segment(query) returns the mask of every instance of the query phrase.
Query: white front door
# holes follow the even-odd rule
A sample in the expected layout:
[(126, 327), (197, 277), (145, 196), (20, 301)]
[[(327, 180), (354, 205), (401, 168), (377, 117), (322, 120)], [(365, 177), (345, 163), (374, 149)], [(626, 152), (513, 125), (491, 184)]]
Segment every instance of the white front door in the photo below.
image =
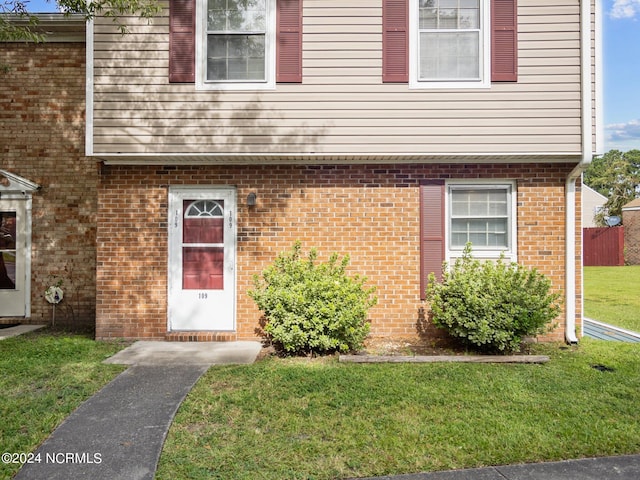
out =
[(214, 188), (172, 187), (169, 193), (169, 231), (168, 326), (170, 331), (192, 330), (205, 331), (235, 331), (235, 306), (236, 196), (235, 189), (227, 187)]
[(28, 257), (30, 253), (30, 222), (28, 205), (29, 199), (10, 199), (8, 200), (0, 200), (0, 317), (21, 317), (28, 316), (30, 301), (29, 295), (30, 287), (28, 280)]

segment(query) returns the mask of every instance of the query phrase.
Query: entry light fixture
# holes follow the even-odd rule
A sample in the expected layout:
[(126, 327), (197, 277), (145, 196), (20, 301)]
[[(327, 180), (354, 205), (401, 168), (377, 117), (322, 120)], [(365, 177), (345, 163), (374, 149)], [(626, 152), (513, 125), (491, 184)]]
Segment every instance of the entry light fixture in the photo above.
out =
[(254, 192), (252, 192), (248, 194), (247, 199), (247, 206), (248, 206), (252, 207), (256, 205), (257, 197), (256, 193)]

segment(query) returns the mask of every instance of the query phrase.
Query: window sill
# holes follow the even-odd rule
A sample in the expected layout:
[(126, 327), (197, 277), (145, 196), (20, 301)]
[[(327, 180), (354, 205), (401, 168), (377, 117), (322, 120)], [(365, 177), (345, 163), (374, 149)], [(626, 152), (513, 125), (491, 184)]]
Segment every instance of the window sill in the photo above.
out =
[[(492, 250), (473, 249), (472, 254), (473, 258), (482, 261), (497, 261), (503, 253), (505, 262), (517, 262), (517, 253), (505, 250), (498, 251)], [(463, 256), (463, 250), (449, 250), (447, 253), (447, 260), (451, 265), (459, 258)]]
[(491, 86), (490, 82), (484, 81), (446, 81), (442, 82), (430, 81), (418, 81), (412, 79), (409, 83), (409, 88), (418, 90), (437, 89), (487, 89)]
[(222, 83), (197, 81), (196, 84), (196, 91), (248, 91), (271, 90), (276, 90), (276, 85), (274, 81), (260, 82), (228, 82)]

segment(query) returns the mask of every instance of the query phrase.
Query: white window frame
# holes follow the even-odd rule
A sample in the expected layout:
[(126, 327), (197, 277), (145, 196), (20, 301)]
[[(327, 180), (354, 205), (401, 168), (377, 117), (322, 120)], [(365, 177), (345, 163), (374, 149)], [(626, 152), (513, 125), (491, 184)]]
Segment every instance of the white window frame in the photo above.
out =
[(451, 212), (452, 190), (484, 189), (488, 190), (503, 189), (507, 191), (508, 199), (508, 249), (479, 247), (472, 245), (472, 253), (474, 257), (483, 260), (497, 260), (503, 252), (507, 261), (512, 262), (517, 262), (517, 195), (516, 182), (509, 180), (505, 181), (501, 180), (459, 180), (446, 182), (445, 187), (445, 215), (446, 261), (452, 263), (458, 258), (462, 256), (464, 246), (453, 248), (451, 244), (451, 230), (452, 216)]
[(196, 90), (266, 90), (275, 89), (276, 63), (276, 50), (275, 46), (276, 36), (276, 0), (266, 0), (267, 25), (265, 37), (265, 79), (258, 81), (217, 81), (207, 80), (207, 16), (208, 0), (197, 0), (196, 5)]
[(491, 45), (490, 26), (490, 0), (480, 0), (480, 24), (479, 57), (480, 76), (479, 80), (441, 81), (419, 80), (419, 50), (420, 43), (419, 38), (420, 34), (419, 27), (419, 0), (410, 0), (409, 5), (409, 87), (413, 89), (431, 89), (446, 88), (450, 89), (467, 88), (490, 88), (491, 59), (490, 50)]

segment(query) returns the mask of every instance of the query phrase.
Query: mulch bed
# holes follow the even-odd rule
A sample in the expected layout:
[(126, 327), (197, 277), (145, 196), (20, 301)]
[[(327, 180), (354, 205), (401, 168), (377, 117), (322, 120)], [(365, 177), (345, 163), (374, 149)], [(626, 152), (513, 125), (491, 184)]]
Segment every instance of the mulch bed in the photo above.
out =
[[(351, 355), (339, 355), (339, 362), (362, 363), (426, 363), (449, 362), (484, 363), (545, 363), (549, 361), (549, 356), (530, 355), (530, 344), (524, 343), (522, 349), (509, 355), (494, 355), (482, 354), (460, 345), (450, 338), (442, 337), (424, 337), (417, 335), (401, 337), (396, 336), (388, 337), (367, 337), (363, 350)], [(264, 358), (278, 355), (272, 346), (265, 345), (258, 356), (258, 360)]]
[(418, 336), (412, 337), (369, 337), (365, 342), (364, 350), (353, 355), (340, 355), (340, 362), (359, 363), (426, 363), (449, 362), (484, 363), (545, 363), (549, 361), (549, 356), (529, 355), (529, 344), (524, 344), (520, 352), (514, 352), (509, 355), (495, 355), (481, 354), (457, 344), (453, 340), (444, 337), (426, 338)]

